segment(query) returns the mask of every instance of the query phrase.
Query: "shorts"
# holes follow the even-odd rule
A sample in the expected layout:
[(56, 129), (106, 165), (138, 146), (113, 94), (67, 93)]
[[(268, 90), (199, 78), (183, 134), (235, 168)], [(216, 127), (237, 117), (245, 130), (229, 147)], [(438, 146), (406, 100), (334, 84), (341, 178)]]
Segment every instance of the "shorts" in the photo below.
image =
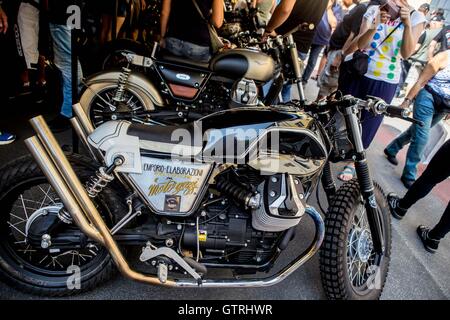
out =
[(34, 6), (28, 3), (22, 2), (20, 5), (18, 14), (17, 19), (17, 24), (20, 34), (20, 42), (21, 48), (26, 65), (27, 69), (36, 69), (39, 58), (39, 41), (40, 19), (40, 13), (38, 9)]
[(328, 96), (334, 92), (338, 89), (338, 85), (339, 71), (335, 70), (336, 71), (331, 70), (331, 66), (336, 57), (341, 54), (341, 50), (334, 50), (328, 52), (327, 63), (323, 71), (319, 77), (318, 80), (319, 92), (319, 96), (324, 97)]

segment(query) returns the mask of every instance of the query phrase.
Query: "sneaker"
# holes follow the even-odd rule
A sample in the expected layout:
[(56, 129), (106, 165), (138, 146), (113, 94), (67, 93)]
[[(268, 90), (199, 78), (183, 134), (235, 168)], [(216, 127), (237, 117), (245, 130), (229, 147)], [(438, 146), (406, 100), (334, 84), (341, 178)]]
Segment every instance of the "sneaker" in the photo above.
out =
[(422, 225), (421, 225), (417, 228), (417, 232), (425, 248), (425, 250), (431, 253), (436, 253), (437, 250), (440, 242), (439, 240), (435, 240), (430, 238), (429, 236), (430, 228), (428, 228)]
[(401, 180), (401, 181), (405, 187), (405, 188), (409, 190), (413, 184), (414, 184), (415, 180), (409, 180), (405, 178), (402, 175)]
[(384, 153), (386, 156), (388, 161), (395, 166), (399, 165), (398, 164), (398, 159), (397, 161), (396, 156), (392, 156), (391, 153), (390, 155), (387, 149), (384, 149)]
[(16, 136), (12, 134), (5, 132), (0, 132), (0, 145), (6, 145), (12, 143), (16, 140)]
[(405, 216), (407, 212), (407, 210), (400, 208), (399, 203), (400, 199), (399, 196), (394, 193), (390, 193), (387, 197), (387, 199), (390, 209), (391, 213), (394, 218), (398, 220), (402, 220)]
[(59, 115), (56, 117), (48, 123), (49, 126), (52, 132), (57, 133), (59, 133), (67, 130), (71, 128), (71, 126), (70, 122), (68, 118), (61, 115)]

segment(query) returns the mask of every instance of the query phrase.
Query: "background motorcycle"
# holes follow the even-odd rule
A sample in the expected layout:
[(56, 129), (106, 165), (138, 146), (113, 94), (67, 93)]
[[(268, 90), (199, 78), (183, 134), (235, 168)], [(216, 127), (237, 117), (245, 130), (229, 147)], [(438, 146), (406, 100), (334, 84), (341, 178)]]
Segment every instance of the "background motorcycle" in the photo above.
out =
[[(257, 287), (277, 284), (300, 267), (318, 251), (323, 241), (320, 257), (322, 279), (328, 297), (336, 299), (379, 299), (386, 280), (390, 258), (391, 234), (389, 209), (381, 187), (372, 181), (362, 145), (358, 113), (361, 108), (377, 114), (405, 117), (403, 110), (373, 99), (366, 102), (346, 96), (336, 102), (328, 102), (319, 109), (317, 105), (298, 105), (273, 108), (241, 108), (219, 112), (182, 127), (186, 132), (207, 133), (205, 144), (179, 144), (170, 138), (181, 126), (146, 126), (123, 121), (111, 121), (95, 130), (80, 105), (75, 106), (76, 117), (71, 120), (74, 128), (90, 153), (90, 157), (64, 154), (41, 116), (30, 120), (38, 136), (27, 139), (26, 144), (32, 154), (9, 164), (0, 171), (0, 202), (3, 209), (0, 222), (0, 274), (4, 280), (16, 287), (36, 294), (63, 295), (80, 292), (69, 290), (67, 268), (78, 268), (82, 290), (88, 290), (109, 279), (116, 265), (125, 276), (145, 283), (176, 287)], [(337, 151), (329, 115), (336, 108), (344, 114), (357, 170), (357, 179), (344, 184), (339, 190), (332, 188), (329, 162)], [(268, 271), (277, 265), (278, 258), (298, 231), (306, 213), (313, 219), (316, 231), (312, 244), (278, 272), (267, 277), (217, 279), (206, 274), (213, 267), (230, 269), (237, 275)], [(245, 148), (222, 154), (211, 152), (226, 141), (213, 133), (243, 128), (262, 130), (256, 136), (240, 136), (237, 132), (230, 137), (244, 142)], [(325, 222), (315, 209), (306, 204), (316, 188), (321, 176), (330, 204)], [(139, 271), (132, 270), (123, 253), (123, 247), (141, 249)], [(280, 147), (253, 149), (264, 138), (273, 139), (277, 135)], [(175, 148), (181, 148), (175, 161), (170, 153)], [(269, 162), (260, 161), (264, 155), (269, 155)]]

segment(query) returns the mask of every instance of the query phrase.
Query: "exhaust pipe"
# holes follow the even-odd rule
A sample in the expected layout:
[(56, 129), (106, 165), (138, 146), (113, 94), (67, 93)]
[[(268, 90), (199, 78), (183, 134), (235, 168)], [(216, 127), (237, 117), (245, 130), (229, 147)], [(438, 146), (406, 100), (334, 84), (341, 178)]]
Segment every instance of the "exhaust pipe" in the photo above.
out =
[[(77, 198), (82, 211), (67, 208), (74, 220), (83, 223), (86, 218), (82, 212), (84, 212), (95, 227), (103, 240), (101, 242), (109, 252), (117, 267), (123, 275), (134, 280), (154, 285), (162, 285), (157, 277), (147, 276), (136, 272), (131, 269), (110, 232), (104, 221), (70, 164), (68, 160), (42, 116), (39, 116), (30, 120), (30, 122), (45, 148), (39, 148), (37, 138), (30, 138), (31, 151), (38, 161), (49, 180), (53, 181), (52, 175), (55, 175), (57, 181), (54, 186), (61, 198), (69, 199), (71, 194)], [(169, 280), (163, 284), (165, 286), (176, 286), (174, 281)], [(63, 181), (67, 183), (69, 190), (57, 185), (59, 183), (65, 185)], [(53, 162), (56, 170), (51, 170)], [(81, 228), (86, 226), (76, 224)], [(38, 148), (34, 149), (35, 145)]]
[(73, 105), (73, 111), (76, 116), (76, 117), (80, 122), (81, 127), (84, 129), (86, 136), (89, 136), (94, 130), (94, 128), (80, 103), (78, 103)]
[(91, 157), (99, 162), (101, 162), (101, 157), (99, 156), (97, 151), (93, 149), (91, 145), (88, 142), (87, 137), (88, 135), (86, 134), (79, 121), (76, 117), (74, 117), (70, 119), (70, 121), (75, 132), (82, 143), (88, 151)]

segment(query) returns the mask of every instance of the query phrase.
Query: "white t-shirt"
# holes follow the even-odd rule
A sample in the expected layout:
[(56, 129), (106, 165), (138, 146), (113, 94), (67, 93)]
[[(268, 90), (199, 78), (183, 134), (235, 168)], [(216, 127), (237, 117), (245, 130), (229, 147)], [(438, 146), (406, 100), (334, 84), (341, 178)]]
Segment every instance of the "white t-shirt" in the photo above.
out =
[[(389, 23), (379, 25), (375, 34), (369, 46), (365, 50), (369, 56), (369, 60), (368, 71), (365, 76), (375, 80), (381, 80), (393, 84), (397, 84), (400, 82), (401, 68), (401, 50), (404, 27), (403, 23), (387, 40), (386, 38), (392, 31), (396, 27), (401, 23), (400, 17), (396, 20), (387, 22)], [(411, 16), (411, 25), (413, 27), (426, 22), (425, 16), (421, 13), (417, 11), (414, 11)], [(375, 18), (379, 11), (379, 6), (370, 6), (364, 16), (370, 23)], [(382, 45), (381, 42), (385, 39), (386, 39)]]

